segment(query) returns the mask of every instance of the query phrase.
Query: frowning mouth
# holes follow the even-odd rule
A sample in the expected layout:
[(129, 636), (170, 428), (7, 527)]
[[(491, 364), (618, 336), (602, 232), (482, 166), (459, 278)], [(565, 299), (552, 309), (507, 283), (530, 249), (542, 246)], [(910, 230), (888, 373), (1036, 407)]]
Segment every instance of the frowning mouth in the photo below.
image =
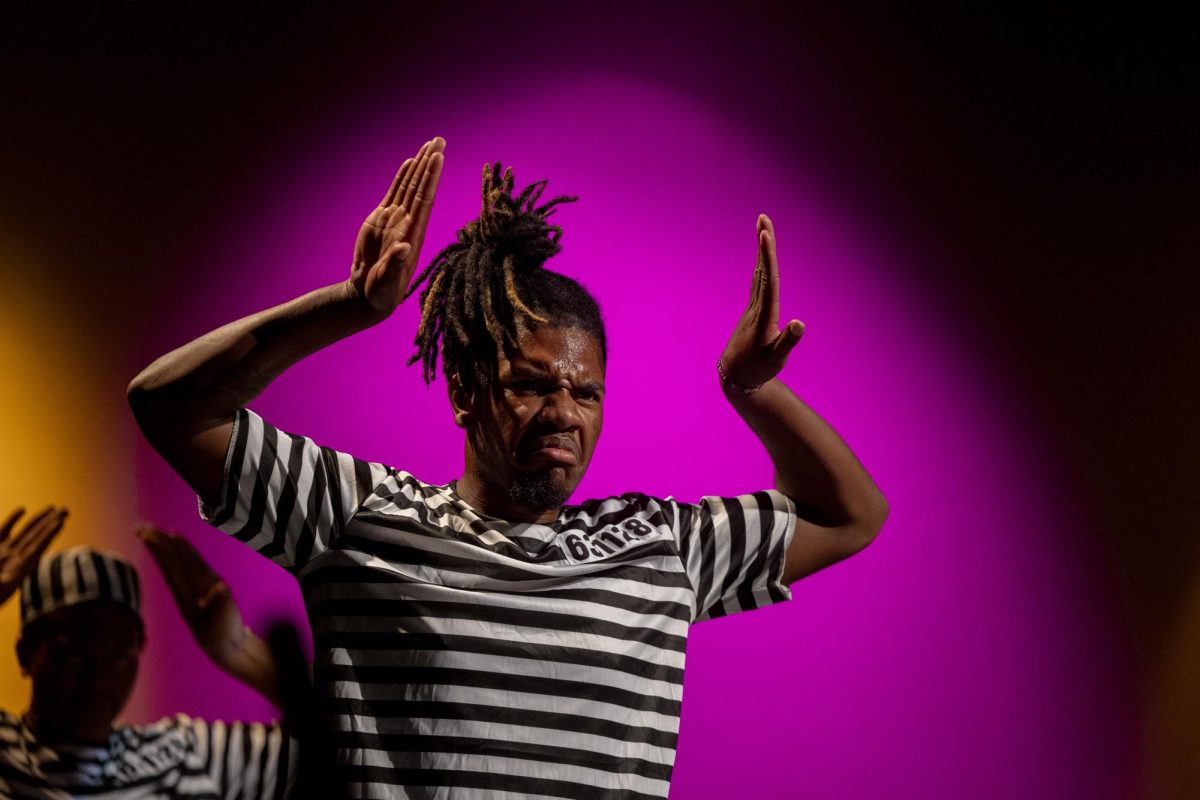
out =
[(538, 438), (529, 447), (522, 450), (520, 454), (522, 461), (534, 461), (568, 465), (577, 465), (580, 461), (580, 448), (578, 444), (572, 437), (565, 435), (552, 435)]

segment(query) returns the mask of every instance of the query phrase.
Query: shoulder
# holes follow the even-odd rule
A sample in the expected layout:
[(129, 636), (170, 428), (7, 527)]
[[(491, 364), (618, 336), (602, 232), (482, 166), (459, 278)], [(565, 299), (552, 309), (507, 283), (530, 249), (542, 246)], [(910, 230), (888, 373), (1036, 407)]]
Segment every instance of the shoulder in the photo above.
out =
[(173, 742), (177, 749), (206, 753), (210, 750), (218, 752), (247, 736), (262, 736), (280, 728), (278, 723), (208, 720), (178, 714), (149, 725), (138, 726), (137, 731), (145, 744), (152, 741)]
[(206, 723), (202, 720), (194, 719), (184, 714), (177, 714), (149, 723), (116, 726), (113, 735), (123, 741), (126, 747), (135, 749), (148, 743), (168, 740), (193, 741), (197, 732), (203, 730)]
[(20, 717), (0, 708), (0, 749), (16, 746), (19, 742), (21, 734), (22, 725)]
[(229, 457), (236, 461), (239, 450), (247, 450), (258, 455), (269, 451), (277, 457), (296, 459), (302, 462), (308, 459), (323, 458), (331, 464), (337, 462), (348, 477), (355, 477), (355, 471), (367, 470), (390, 474), (397, 473), (397, 469), (383, 462), (371, 461), (325, 441), (319, 441), (313, 437), (284, 429), (276, 426), (248, 407), (242, 407), (235, 415), (231, 446)]
[(795, 512), (794, 502), (785, 494), (775, 489), (766, 489), (735, 496), (708, 496), (701, 498), (698, 504), (715, 512), (736, 513), (778, 514), (791, 515)]

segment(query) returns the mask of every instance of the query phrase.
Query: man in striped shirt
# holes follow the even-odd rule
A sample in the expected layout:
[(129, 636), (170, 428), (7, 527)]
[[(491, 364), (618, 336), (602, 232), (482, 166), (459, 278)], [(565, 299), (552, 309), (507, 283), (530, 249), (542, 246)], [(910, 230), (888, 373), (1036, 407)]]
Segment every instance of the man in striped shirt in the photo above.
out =
[[(604, 409), (605, 335), (597, 303), (577, 282), (543, 268), (562, 232), (546, 218), (564, 197), (540, 204), (544, 181), (515, 194), (511, 171), (485, 166), (482, 212), (415, 278), (417, 259), (439, 178), (445, 142), (436, 137), (405, 163), (359, 234), (349, 279), (223, 327), (159, 359), (132, 381), (129, 400), (148, 439), (201, 497), (207, 519), (298, 576), (315, 634), (318, 705), (336, 749), (336, 781), (348, 796), (380, 798), (661, 798), (667, 796), (678, 731), (685, 641), (691, 623), (787, 599), (789, 583), (857, 551), (870, 542), (886, 518), (886, 501), (841, 439), (775, 377), (804, 329), (798, 321), (778, 326), (778, 269), (771, 220), (758, 220), (758, 258), (749, 306), (717, 364), (723, 393), (767, 447), (777, 469), (776, 490), (689, 504), (634, 493), (567, 505), (599, 439)], [(429, 382), (440, 355), (456, 422), (466, 433), (463, 477), (443, 487), (427, 484), (402, 469), (361, 460), (276, 429), (244, 406), (287, 366), (325, 345), (384, 320), (403, 298), (423, 285), (417, 355)]]
[[(100, 798), (285, 798), (295, 764), (290, 739), (277, 724), (211, 722), (179, 715), (147, 725), (113, 725), (132, 690), (143, 642), (139, 581), (134, 567), (120, 557), (84, 545), (41, 558), (41, 554), (63, 525), (66, 510), (47, 508), (14, 533), (20, 510), (0, 526), (0, 604), (20, 586), (21, 635), (16, 648), (23, 671), (32, 679), (30, 709), (20, 717), (0, 710), (0, 797), (52, 799), (84, 796)], [(274, 667), (264, 643), (247, 631), (225, 585), (184, 539), (149, 527), (140, 533), (162, 570), (197, 641), (221, 667), (278, 703)]]

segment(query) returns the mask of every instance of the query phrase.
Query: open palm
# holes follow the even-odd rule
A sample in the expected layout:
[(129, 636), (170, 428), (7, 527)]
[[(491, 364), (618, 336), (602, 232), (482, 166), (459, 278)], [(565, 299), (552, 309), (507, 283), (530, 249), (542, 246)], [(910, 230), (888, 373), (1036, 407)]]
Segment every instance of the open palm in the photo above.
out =
[(743, 394), (773, 378), (782, 370), (790, 353), (804, 332), (804, 324), (797, 320), (791, 320), (781, 330), (779, 326), (779, 271), (774, 228), (770, 219), (764, 213), (757, 220), (758, 253), (749, 302), (722, 355), (723, 381), (728, 392), (731, 386), (741, 388)]
[(61, 531), (68, 513), (67, 509), (49, 506), (27, 520), (17, 533), (13, 535), (13, 530), (25, 512), (23, 508), (15, 509), (0, 526), (0, 606), (19, 589), (23, 580), (34, 571), (42, 554), (57, 534)]
[(365, 219), (357, 237), (349, 282), (356, 294), (378, 311), (389, 313), (404, 299), (408, 284), (415, 270), (441, 173), (445, 141), (439, 136), (421, 146), (417, 154), (403, 163), (379, 206)]

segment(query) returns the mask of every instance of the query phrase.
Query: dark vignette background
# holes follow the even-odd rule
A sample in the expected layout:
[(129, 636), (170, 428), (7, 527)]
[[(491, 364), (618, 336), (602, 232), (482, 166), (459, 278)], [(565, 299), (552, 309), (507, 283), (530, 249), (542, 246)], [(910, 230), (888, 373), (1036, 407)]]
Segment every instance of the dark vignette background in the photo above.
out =
[(727, 111), (771, 119), (777, 146), (786, 146), (793, 121), (817, 116), (826, 196), (903, 235), (925, 252), (910, 280), (937, 286), (946, 303), (968, 309), (999, 371), (1051, 432), (1043, 445), (1072, 468), (1067, 479), (1090, 523), (1095, 553), (1115, 575), (1141, 691), (1144, 796), (1190, 798), (1200, 792), (1200, 567), (1196, 526), (1200, 472), (1200, 426), (1194, 412), (1200, 354), (1197, 125), (1200, 79), (1195, 20), (1159, 12), (1012, 11), (978, 6), (795, 9), (781, 4), (609, 4), (592, 14), (562, 4), (318, 7), (213, 11), (196, 7), (5, 9), (0, 16), (0, 218), (26, 237), (47, 284), (90, 329), (95, 354), (129, 375), (162, 345), (140, 340), (138, 321), (180, 277), (171, 272), (181, 247), (200, 238), (245, 174), (317, 113), (348, 125), (371, 125), (373, 101), (396, 103), (397, 85), (420, 95), (430, 75), (501, 81), (507, 67), (534, 65), (551, 75), (559, 64), (582, 61), (637, 73), (701, 92)]

